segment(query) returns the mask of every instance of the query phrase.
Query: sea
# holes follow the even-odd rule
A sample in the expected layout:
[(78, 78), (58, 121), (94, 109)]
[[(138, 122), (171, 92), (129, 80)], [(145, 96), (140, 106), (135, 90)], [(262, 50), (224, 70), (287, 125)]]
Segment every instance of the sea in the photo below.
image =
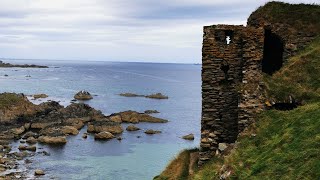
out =
[[(45, 101), (52, 100), (60, 102), (63, 106), (68, 106), (73, 98), (74, 94), (81, 90), (85, 90), (94, 95), (94, 99), (84, 102), (107, 115), (128, 110), (143, 112), (147, 110), (157, 110), (161, 113), (151, 115), (169, 120), (169, 122), (164, 124), (144, 123), (136, 124), (142, 130), (135, 132), (124, 131), (122, 135), (123, 140), (95, 141), (91, 134), (87, 139), (82, 139), (82, 134), (86, 132), (86, 127), (82, 129), (78, 135), (68, 137), (68, 143), (63, 146), (52, 146), (37, 144), (38, 151), (48, 151), (51, 156), (46, 156), (41, 153), (37, 153), (33, 156), (28, 158), (33, 162), (29, 165), (21, 162), (20, 169), (26, 172), (31, 180), (35, 169), (42, 169), (47, 174), (40, 179), (72, 179), (149, 180), (163, 171), (170, 161), (174, 159), (179, 152), (185, 149), (198, 147), (200, 139), (201, 93), (201, 66), (193, 64), (149, 63), (123, 62), (71, 61), (36, 60), (4, 60), (13, 64), (29, 64), (46, 65), (50, 68), (0, 68), (0, 92), (9, 92), (22, 93), (29, 95), (43, 93), (48, 94), (48, 98), (36, 100), (32, 103), (38, 104)], [(123, 97), (118, 94), (127, 92), (146, 95), (160, 92), (168, 96), (167, 100), (150, 99), (141, 97)], [(161, 130), (162, 134), (149, 135), (143, 134), (146, 129)], [(195, 141), (187, 141), (180, 137), (191, 133), (195, 135)], [(19, 141), (13, 143), (13, 151), (18, 151)], [(130, 124), (122, 124), (124, 129)]]

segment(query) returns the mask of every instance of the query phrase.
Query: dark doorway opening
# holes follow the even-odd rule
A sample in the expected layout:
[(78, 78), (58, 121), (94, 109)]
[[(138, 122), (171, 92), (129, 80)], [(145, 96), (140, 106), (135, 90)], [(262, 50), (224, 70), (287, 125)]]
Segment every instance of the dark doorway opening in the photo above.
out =
[(284, 46), (283, 42), (280, 37), (275, 34), (271, 32), (271, 30), (266, 29), (265, 32), (264, 44), (264, 48), (262, 64), (262, 71), (270, 75), (277, 71), (282, 67), (283, 63), (283, 56)]

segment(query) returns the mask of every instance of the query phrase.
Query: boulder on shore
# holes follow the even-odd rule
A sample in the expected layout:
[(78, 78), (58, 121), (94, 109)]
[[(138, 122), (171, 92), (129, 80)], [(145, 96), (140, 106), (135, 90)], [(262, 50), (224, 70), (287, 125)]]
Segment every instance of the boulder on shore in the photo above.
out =
[(128, 131), (137, 131), (141, 129), (133, 125), (129, 125), (126, 129)]
[(115, 136), (111, 133), (106, 131), (102, 132), (101, 132), (97, 134), (96, 133), (94, 138), (97, 139), (113, 139), (114, 137)]
[(81, 91), (79, 91), (76, 95), (75, 93), (74, 99), (81, 100), (88, 100), (93, 99), (92, 95), (88, 92), (83, 90)]
[(191, 133), (191, 134), (186, 135), (182, 137), (183, 139), (188, 140), (194, 140), (194, 134)]

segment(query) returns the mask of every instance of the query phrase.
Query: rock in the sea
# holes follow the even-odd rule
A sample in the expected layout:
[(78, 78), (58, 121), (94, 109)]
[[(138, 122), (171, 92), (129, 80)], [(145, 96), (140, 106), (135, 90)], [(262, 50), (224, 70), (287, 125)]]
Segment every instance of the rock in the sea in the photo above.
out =
[(154, 94), (144, 96), (147, 98), (158, 99), (168, 99), (168, 96), (166, 96), (160, 93), (156, 93)]
[(39, 142), (49, 144), (66, 144), (67, 142), (67, 140), (65, 136), (58, 136), (54, 137), (48, 136), (40, 136), (38, 139)]
[(86, 139), (88, 135), (89, 134), (85, 133), (82, 135), (82, 138)]
[(36, 151), (36, 146), (29, 146), (21, 145), (17, 148), (22, 151), (25, 150), (32, 151)]
[(105, 132), (101, 132), (97, 134), (95, 134), (95, 139), (110, 139), (114, 138), (114, 135), (112, 133), (104, 131)]
[(120, 115), (113, 115), (115, 116), (111, 116), (109, 117), (111, 121), (121, 123), (122, 121), (122, 119)]
[(64, 124), (66, 124), (70, 126), (72, 126), (79, 130), (84, 126), (84, 122), (88, 121), (84, 118), (70, 118), (65, 120), (64, 119)]
[(144, 112), (144, 113), (148, 114), (161, 113), (159, 111), (155, 110), (147, 110), (145, 111)]
[(142, 97), (156, 99), (168, 99), (168, 96), (166, 96), (160, 93), (158, 93), (147, 95), (142, 95), (131, 93), (123, 93), (119, 94), (120, 96), (129, 97)]
[(123, 132), (123, 130), (121, 124), (119, 123), (114, 122), (110, 121), (94, 121), (89, 123), (88, 122), (88, 127), (87, 132), (93, 132), (97, 133), (106, 131), (114, 134), (119, 134)]
[(70, 126), (65, 126), (61, 128), (61, 131), (65, 134), (77, 135), (79, 132), (77, 128)]
[(151, 116), (150, 115), (141, 113), (140, 115), (139, 113), (139, 118), (138, 116), (140, 122), (144, 122), (157, 123), (166, 123), (169, 121), (167, 120)]
[(116, 116), (120, 115), (121, 119), (121, 122), (130, 123), (139, 123), (138, 114), (140, 113), (133, 111), (126, 111), (122, 112), (115, 114), (110, 115), (110, 118), (114, 117), (112, 116)]
[(161, 131), (149, 129), (150, 130), (146, 130), (145, 133), (148, 134), (157, 134), (161, 133)]
[(31, 131), (27, 131), (29, 132), (26, 132), (22, 138), (25, 139), (27, 139), (31, 137), (37, 137), (37, 134)]
[(183, 139), (190, 140), (194, 140), (194, 134), (191, 133), (191, 134), (186, 135), (182, 137)]
[(126, 129), (128, 131), (137, 131), (141, 129), (133, 125), (129, 125)]
[(81, 91), (76, 94), (75, 93), (74, 99), (81, 100), (89, 100), (93, 98), (91, 94), (89, 92), (82, 90), (84, 91)]
[(24, 162), (27, 164), (29, 164), (33, 162), (29, 159), (26, 159)]
[(45, 98), (46, 98), (49, 96), (45, 94), (36, 94), (32, 96), (34, 99)]
[(140, 95), (132, 93), (123, 93), (119, 94), (120, 96), (129, 97), (144, 97), (144, 95)]
[(73, 135), (77, 135), (79, 132), (75, 127), (71, 126), (63, 126), (59, 124), (54, 124), (56, 125), (51, 125), (44, 128), (40, 131), (41, 136), (42, 135), (49, 136), (54, 136), (52, 137), (58, 136)]
[(44, 171), (40, 169), (35, 170), (35, 173), (33, 173), (37, 176), (45, 175)]
[(108, 117), (109, 119), (116, 122), (133, 123), (145, 122), (158, 123), (165, 123), (169, 121), (167, 120), (151, 116), (149, 114), (141, 113), (134, 111), (123, 111), (125, 112), (121, 112), (113, 114), (112, 114), (109, 116)]
[(35, 138), (31, 136), (32, 137), (27, 138), (26, 142), (30, 144), (36, 144), (37, 143), (37, 139), (35, 139)]

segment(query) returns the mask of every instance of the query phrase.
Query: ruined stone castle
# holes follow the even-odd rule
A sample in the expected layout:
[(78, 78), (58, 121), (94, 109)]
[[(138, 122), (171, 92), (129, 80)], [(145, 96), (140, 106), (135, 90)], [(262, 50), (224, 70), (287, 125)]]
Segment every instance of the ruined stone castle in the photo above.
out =
[(255, 120), (257, 114), (264, 109), (265, 97), (263, 78), (263, 73), (271, 75), (282, 67), (289, 57), (293, 55), (311, 41), (318, 35), (318, 31), (306, 31), (302, 32), (298, 29), (289, 24), (269, 22), (267, 19), (253, 13), (249, 18), (247, 26), (221, 25), (204, 26), (202, 54), (202, 105), (201, 136), (199, 166), (214, 156), (220, 143), (233, 143), (236, 141), (238, 134), (242, 131)]

